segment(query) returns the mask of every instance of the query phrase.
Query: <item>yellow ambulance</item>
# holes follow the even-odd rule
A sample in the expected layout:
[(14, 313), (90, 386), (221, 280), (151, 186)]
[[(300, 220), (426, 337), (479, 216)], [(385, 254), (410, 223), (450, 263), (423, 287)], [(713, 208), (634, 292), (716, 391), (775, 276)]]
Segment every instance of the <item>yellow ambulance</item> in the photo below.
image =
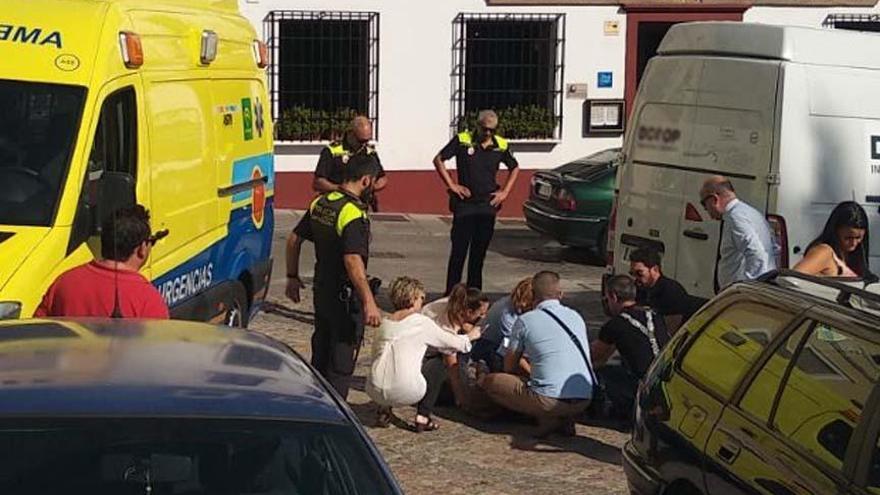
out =
[(173, 317), (246, 325), (268, 288), (271, 265), (274, 178), (273, 137), (265, 73), (268, 54), (251, 25), (239, 12), (236, 0), (4, 0), (0, 15), (0, 319), (31, 316), (48, 286), (61, 273), (100, 254), (96, 233), (100, 219), (114, 208), (136, 202), (149, 208), (154, 232), (168, 232), (154, 247), (145, 272), (168, 302)]

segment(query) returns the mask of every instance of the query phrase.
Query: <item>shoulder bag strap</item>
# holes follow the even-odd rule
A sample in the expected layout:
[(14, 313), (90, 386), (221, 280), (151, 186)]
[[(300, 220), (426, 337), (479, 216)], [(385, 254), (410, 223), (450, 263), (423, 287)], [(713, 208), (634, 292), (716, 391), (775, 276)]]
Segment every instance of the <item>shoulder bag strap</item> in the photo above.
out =
[(621, 317), (638, 330), (648, 339), (651, 346), (653, 355), (656, 357), (659, 353), (659, 347), (655, 335), (655, 330), (653, 322), (652, 311), (646, 311), (645, 314), (646, 315), (647, 327), (630, 315), (624, 312), (620, 314)]
[(557, 316), (546, 308), (542, 308), (542, 311), (551, 317), (568, 335), (579, 351), (584, 361), (591, 379), (593, 388), (597, 385), (597, 379), (594, 373), (589, 359), (580, 341), (566, 324)]

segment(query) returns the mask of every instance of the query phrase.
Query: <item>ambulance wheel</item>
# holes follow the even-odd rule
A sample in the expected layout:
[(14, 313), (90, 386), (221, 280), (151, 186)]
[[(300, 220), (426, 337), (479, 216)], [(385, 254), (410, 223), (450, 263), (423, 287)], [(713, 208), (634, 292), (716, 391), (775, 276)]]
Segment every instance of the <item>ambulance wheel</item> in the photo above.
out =
[(232, 289), (231, 304), (226, 314), (225, 322), (227, 326), (237, 328), (246, 328), (248, 324), (249, 307), (247, 293), (244, 286), (241, 282), (235, 281)]

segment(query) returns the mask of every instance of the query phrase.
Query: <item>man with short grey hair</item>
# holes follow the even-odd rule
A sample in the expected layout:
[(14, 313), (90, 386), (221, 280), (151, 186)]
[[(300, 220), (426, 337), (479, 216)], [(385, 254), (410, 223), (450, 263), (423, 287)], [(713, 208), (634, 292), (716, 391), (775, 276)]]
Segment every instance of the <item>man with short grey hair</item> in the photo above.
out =
[[(434, 159), (435, 168), (446, 186), (449, 197), (449, 206), (453, 216), (451, 235), (451, 251), (448, 264), (446, 287), (446, 294), (461, 281), (465, 260), (469, 260), (467, 286), (482, 289), (482, 270), (486, 252), (494, 234), (496, 214), (512, 190), (519, 174), (518, 163), (510, 151), (508, 141), (497, 134), (499, 116), (492, 110), (479, 111), (476, 131), (467, 130), (459, 133), (450, 140)], [(497, 184), (496, 178), (501, 162), (508, 168), (509, 174), (503, 188)], [(445, 163), (454, 156), (456, 160), (456, 181), (446, 168)]]
[(776, 257), (779, 248), (775, 245), (768, 222), (761, 212), (737, 198), (733, 185), (728, 178), (721, 176), (712, 176), (705, 181), (700, 191), (700, 203), (713, 219), (722, 221), (720, 253), (716, 268), (718, 288), (722, 289), (738, 281), (753, 280), (764, 274), (777, 268)]

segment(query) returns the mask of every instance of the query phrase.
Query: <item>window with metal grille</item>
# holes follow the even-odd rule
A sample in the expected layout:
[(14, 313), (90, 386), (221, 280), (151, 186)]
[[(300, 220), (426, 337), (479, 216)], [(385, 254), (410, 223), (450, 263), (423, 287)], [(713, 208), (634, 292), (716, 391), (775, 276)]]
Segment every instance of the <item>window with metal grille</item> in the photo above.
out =
[(822, 25), (829, 28), (871, 32), (880, 32), (880, 15), (876, 14), (830, 14), (825, 19)]
[(451, 132), (474, 127), (478, 110), (493, 109), (499, 114), (501, 133), (510, 139), (556, 139), (561, 138), (563, 93), (563, 68), (565, 33), (565, 14), (469, 14), (461, 13), (453, 21), (452, 113)]
[(272, 104), (272, 111), (276, 124), (276, 139), (284, 141), (319, 141), (337, 139), (342, 135), (352, 117), (359, 113), (365, 115), (373, 122), (374, 138), (378, 136), (379, 12), (302, 11), (271, 11), (264, 20), (264, 35), (270, 51), (272, 63), (268, 72)]

